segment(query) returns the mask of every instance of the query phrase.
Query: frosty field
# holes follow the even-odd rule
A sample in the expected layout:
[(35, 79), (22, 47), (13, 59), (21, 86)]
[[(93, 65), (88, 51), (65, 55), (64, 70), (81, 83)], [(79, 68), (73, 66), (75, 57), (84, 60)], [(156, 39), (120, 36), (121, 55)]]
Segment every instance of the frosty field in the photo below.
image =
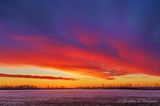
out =
[(160, 106), (160, 90), (0, 90), (0, 106)]

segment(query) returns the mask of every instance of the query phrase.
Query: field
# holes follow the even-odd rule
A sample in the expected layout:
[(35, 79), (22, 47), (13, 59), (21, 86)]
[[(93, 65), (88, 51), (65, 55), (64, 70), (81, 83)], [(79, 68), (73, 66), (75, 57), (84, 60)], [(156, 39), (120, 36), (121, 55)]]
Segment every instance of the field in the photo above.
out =
[(78, 89), (80, 90), (0, 90), (0, 106), (160, 106), (160, 90), (82, 90)]

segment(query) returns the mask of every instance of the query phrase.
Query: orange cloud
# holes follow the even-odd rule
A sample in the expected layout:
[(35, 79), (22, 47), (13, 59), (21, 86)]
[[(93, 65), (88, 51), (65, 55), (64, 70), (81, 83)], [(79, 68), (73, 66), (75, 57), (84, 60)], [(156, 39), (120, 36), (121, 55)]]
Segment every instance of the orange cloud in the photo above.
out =
[(115, 76), (119, 76), (129, 74), (134, 74), (139, 73), (153, 75), (160, 75), (158, 71), (159, 64), (157, 60), (156, 62), (151, 58), (150, 58), (146, 51), (131, 48), (130, 50), (128, 46), (127, 47), (127, 42), (121, 41), (120, 40), (104, 38), (102, 41), (107, 41), (102, 43), (108, 47), (104, 48), (111, 47), (108, 49), (113, 49), (113, 54), (109, 52), (104, 52), (96, 48), (96, 46), (100, 43), (99, 39), (95, 38), (91, 38), (91, 42), (88, 37), (84, 37), (89, 35), (83, 33), (82, 36), (78, 35), (74, 38), (79, 42), (79, 45), (70, 44), (70, 43), (61, 42), (54, 40), (50, 40), (49, 38), (45, 37), (20, 36), (12, 37), (18, 42), (22, 42), (29, 46), (29, 49), (23, 50), (18, 50), (15, 48), (3, 48), (5, 49), (0, 52), (0, 63), (12, 65), (35, 65), (41, 67), (47, 67), (60, 69), (63, 71), (68, 71), (76, 73), (77, 73), (94, 76), (107, 79), (114, 79)]

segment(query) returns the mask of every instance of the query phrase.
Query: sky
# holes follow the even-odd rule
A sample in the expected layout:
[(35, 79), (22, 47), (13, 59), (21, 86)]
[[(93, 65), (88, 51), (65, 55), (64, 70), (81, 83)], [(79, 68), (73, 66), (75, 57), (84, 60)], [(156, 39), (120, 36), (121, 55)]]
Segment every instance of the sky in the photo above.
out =
[(29, 84), (39, 86), (64, 86), (68, 87), (89, 86), (100, 86), (103, 84), (111, 84), (115, 85), (128, 83), (145, 85), (146, 84), (152, 85), (155, 83), (160, 83), (160, 5), (160, 0), (0, 0), (0, 85), (18, 85)]

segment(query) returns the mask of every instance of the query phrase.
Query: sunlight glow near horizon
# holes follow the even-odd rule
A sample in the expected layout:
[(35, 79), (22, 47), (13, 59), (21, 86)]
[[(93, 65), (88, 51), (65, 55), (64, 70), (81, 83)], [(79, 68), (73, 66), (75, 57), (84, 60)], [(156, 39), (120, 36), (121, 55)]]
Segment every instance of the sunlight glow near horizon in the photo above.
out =
[(105, 85), (118, 85), (123, 84), (121, 85), (130, 84), (138, 84), (141, 86), (148, 84), (148, 85), (152, 85), (156, 83), (159, 83), (160, 79), (159, 77), (152, 76), (140, 74), (134, 74), (117, 77), (113, 80), (108, 80), (101, 78), (93, 77), (85, 75), (79, 74), (70, 73), (54, 69), (40, 68), (31, 66), (19, 67), (12, 67), (14, 66), (7, 67), (1, 66), (0, 69), (0, 73), (16, 74), (21, 75), (35, 75), (52, 76), (69, 77), (78, 79), (77, 81), (73, 81), (55, 80), (34, 79), (18, 78), (10, 78), (0, 77), (0, 85), (14, 85), (12, 86), (21, 85), (35, 85), (39, 87), (48, 87), (46, 86), (55, 87), (62, 87), (60, 86), (69, 87), (89, 87), (87, 86), (93, 87)]

